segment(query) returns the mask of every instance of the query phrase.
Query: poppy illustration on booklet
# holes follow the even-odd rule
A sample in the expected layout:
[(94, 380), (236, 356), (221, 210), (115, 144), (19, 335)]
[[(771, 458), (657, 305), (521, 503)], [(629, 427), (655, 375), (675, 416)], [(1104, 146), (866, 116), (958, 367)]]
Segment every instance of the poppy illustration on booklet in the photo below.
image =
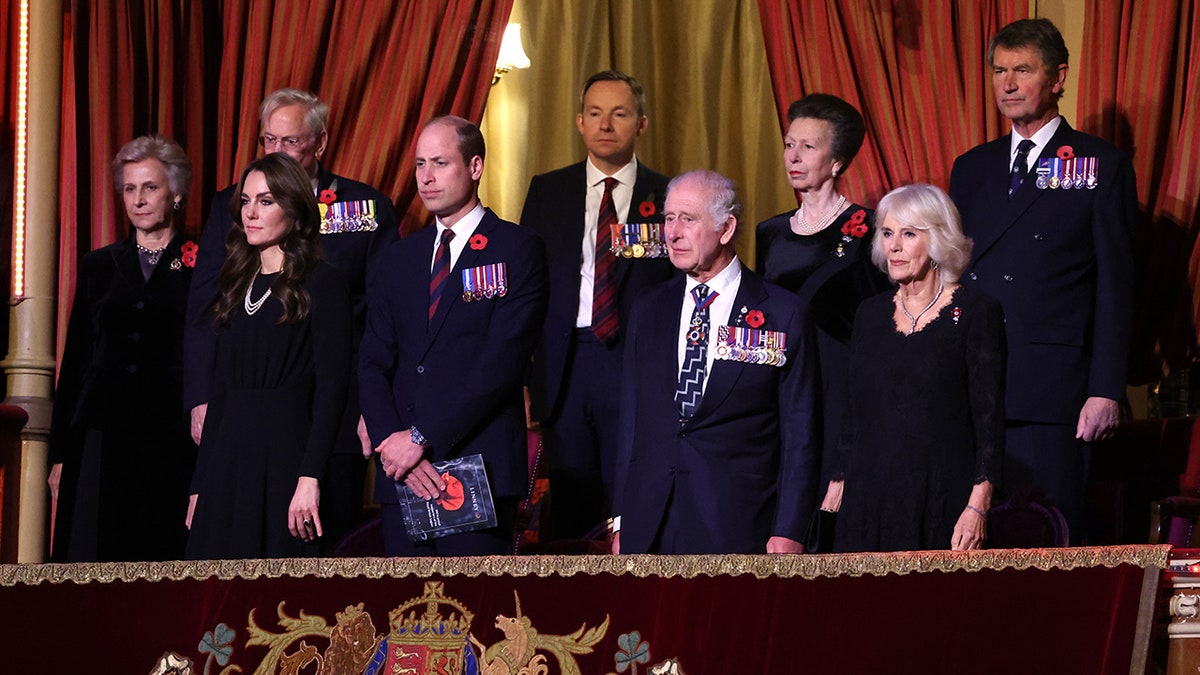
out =
[(402, 482), (396, 482), (397, 495), (402, 506), (407, 531), (411, 541), (423, 541), (459, 533), (489, 528), (497, 526), (497, 517), (483, 461), (480, 453), (441, 462), (436, 462), (432, 465), (442, 478), (446, 485), (443, 495), (437, 499), (428, 501), (418, 496)]

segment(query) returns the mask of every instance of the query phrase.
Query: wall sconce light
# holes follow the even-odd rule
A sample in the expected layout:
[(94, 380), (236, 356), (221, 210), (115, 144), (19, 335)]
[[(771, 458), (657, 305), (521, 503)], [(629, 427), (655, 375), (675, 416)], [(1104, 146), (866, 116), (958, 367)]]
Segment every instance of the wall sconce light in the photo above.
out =
[(503, 74), (507, 73), (514, 69), (528, 69), (531, 63), (523, 48), (520, 35), (521, 25), (516, 23), (509, 23), (505, 30), (497, 60), (495, 72), (492, 83), (493, 86), (498, 83)]

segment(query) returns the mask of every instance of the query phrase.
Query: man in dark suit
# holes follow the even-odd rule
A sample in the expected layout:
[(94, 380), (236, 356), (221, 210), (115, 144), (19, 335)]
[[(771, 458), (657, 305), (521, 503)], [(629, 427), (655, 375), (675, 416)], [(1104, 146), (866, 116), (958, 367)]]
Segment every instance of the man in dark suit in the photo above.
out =
[(534, 232), (502, 220), (481, 205), (477, 196), (486, 147), (478, 127), (463, 118), (448, 116), (434, 119), (425, 126), (417, 142), (416, 171), (419, 195), (437, 223), (388, 247), (372, 270), (368, 293), (370, 311), (361, 349), (360, 375), (362, 410), (384, 475), (404, 483), (423, 499), (439, 498), (447, 486), (430, 463), (481, 453), (500, 522), (496, 527), (413, 544), (407, 536), (394, 482), (382, 479), (376, 482), (376, 499), (381, 502), (387, 555), (475, 555), (511, 553), (516, 502), (528, 491), (523, 383), (545, 314), (548, 290), (544, 244)]
[(1006, 455), (1003, 480), (1009, 494), (1034, 487), (1053, 499), (1065, 514), (1074, 544), (1085, 539), (1084, 506), (1090, 442), (1110, 436), (1118, 421), (1118, 401), (1124, 397), (1131, 316), (1132, 231), (1137, 203), (1134, 172), (1128, 159), (1107, 141), (1073, 130), (1057, 111), (1068, 69), (1068, 52), (1059, 31), (1046, 19), (1010, 23), (993, 38), (987, 51), (1000, 112), (1012, 122), (1012, 134), (975, 148), (955, 160), (949, 191), (962, 216), (965, 233), (974, 239), (973, 255), (964, 282), (974, 283), (1003, 303), (1008, 347)]
[(668, 179), (639, 162), (634, 154), (636, 139), (647, 129), (643, 89), (636, 79), (612, 69), (592, 75), (584, 85), (576, 123), (588, 152), (587, 160), (532, 178), (520, 223), (537, 231), (547, 243), (551, 283), (550, 305), (530, 382), (531, 417), (539, 422), (550, 465), (554, 536), (579, 539), (610, 514), (616, 442), (617, 390), (620, 382), (621, 346), (631, 304), (646, 287), (669, 278), (675, 271), (665, 258), (616, 257), (609, 247), (611, 223), (661, 223), (662, 201)]
[(687, 276), (652, 287), (634, 306), (625, 347), (620, 423), (621, 437), (615, 512), (619, 519), (613, 553), (798, 553), (814, 508), (819, 470), (814, 411), (816, 385), (810, 333), (799, 299), (740, 264), (733, 247), (741, 210), (732, 181), (711, 171), (693, 171), (677, 177), (669, 185), (665, 205), (665, 234), (671, 262)]
[[(309, 92), (296, 89), (280, 89), (269, 94), (260, 106), (261, 133), (259, 141), (266, 153), (283, 152), (297, 160), (310, 175), (322, 211), (321, 244), (326, 259), (346, 275), (354, 308), (354, 346), (358, 345), (366, 316), (366, 270), (369, 259), (398, 237), (397, 220), (392, 201), (372, 187), (326, 171), (318, 162), (328, 143), (327, 128), (328, 106)], [(185, 346), (185, 405), (190, 412), (193, 439), (199, 444), (210, 394), (215, 363), (216, 336), (208, 310), (218, 295), (218, 277), (225, 258), (225, 240), (232, 224), (230, 204), (236, 185), (215, 194), (201, 240), (189, 298)], [(322, 520), (326, 550), (332, 550), (342, 535), (362, 520), (362, 494), (366, 464), (362, 454), (367, 443), (361, 427), (356, 387), (352, 382), (344, 419), (322, 488)]]

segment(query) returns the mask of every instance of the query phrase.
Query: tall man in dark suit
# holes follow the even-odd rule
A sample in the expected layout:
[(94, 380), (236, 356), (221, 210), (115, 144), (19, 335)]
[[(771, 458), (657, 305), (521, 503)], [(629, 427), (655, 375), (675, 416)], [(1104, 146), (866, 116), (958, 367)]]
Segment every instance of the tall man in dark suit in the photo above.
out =
[[(392, 201), (371, 186), (328, 172), (318, 162), (328, 144), (328, 106), (309, 92), (288, 88), (269, 93), (260, 106), (261, 130), (259, 142), (266, 153), (282, 152), (297, 160), (310, 175), (322, 209), (321, 244), (325, 258), (344, 273), (349, 283), (354, 310), (354, 346), (358, 344), (365, 323), (366, 307), (366, 270), (369, 259), (398, 237), (397, 220)], [(225, 240), (233, 222), (229, 204), (237, 187), (233, 185), (213, 196), (209, 218), (202, 234), (190, 292), (185, 340), (185, 405), (190, 412), (193, 439), (199, 444), (209, 399), (215, 362), (216, 336), (208, 309), (218, 296), (218, 277), (225, 258)], [(363, 483), (366, 465), (362, 456), (365, 434), (361, 429), (357, 390), (352, 381), (343, 423), (322, 487), (322, 521), (326, 549), (331, 549), (345, 532), (361, 521)]]
[(992, 39), (987, 52), (1000, 113), (1012, 121), (1012, 134), (975, 148), (955, 160), (949, 191), (962, 215), (965, 232), (976, 242), (964, 282), (975, 283), (1002, 303), (1005, 312), (1008, 351), (1006, 456), (1003, 480), (1009, 493), (1035, 486), (1061, 506), (1075, 544), (1084, 537), (1084, 506), (1090, 442), (1110, 436), (1118, 421), (1118, 402), (1124, 395), (1131, 316), (1132, 231), (1137, 203), (1134, 172), (1128, 158), (1104, 140), (1073, 130), (1059, 114), (1058, 105), (1068, 70), (1068, 53), (1060, 33), (1048, 19), (1030, 19), (1008, 24)]
[[(388, 555), (474, 555), (511, 553), (516, 504), (528, 489), (523, 383), (545, 314), (548, 290), (544, 244), (534, 232), (502, 220), (481, 205), (477, 195), (484, 164), (485, 145), (478, 127), (463, 118), (448, 116), (434, 119), (426, 125), (417, 142), (416, 175), (420, 197), (437, 222), (387, 248), (373, 268), (368, 293), (370, 311), (361, 349), (360, 380), (363, 413), (383, 474), (405, 484), (426, 500), (440, 496), (446, 485), (430, 463), (479, 453), (483, 457), (499, 520), (499, 526), (414, 544), (407, 537), (394, 481), (377, 480), (376, 497), (381, 504)], [(481, 291), (468, 300), (470, 290)]]
[(740, 264), (733, 246), (742, 210), (731, 180), (711, 171), (692, 171), (670, 181), (665, 204), (665, 233), (671, 262), (687, 276), (654, 286), (634, 306), (624, 352), (625, 366), (621, 397), (621, 437), (615, 512), (621, 521), (613, 546), (614, 553), (798, 553), (815, 504), (819, 458), (814, 416), (816, 384), (810, 332), (798, 298)]
[(532, 178), (520, 223), (537, 231), (547, 243), (551, 283), (550, 305), (530, 382), (531, 416), (539, 421), (550, 464), (555, 536), (578, 539), (603, 520), (611, 511), (621, 345), (632, 301), (648, 286), (670, 277), (675, 272), (666, 258), (626, 258), (614, 256), (609, 247), (611, 223), (662, 222), (661, 207), (668, 178), (650, 169), (635, 158), (636, 139), (647, 130), (643, 88), (634, 78), (613, 69), (592, 75), (584, 85), (576, 123), (588, 152), (587, 160)]

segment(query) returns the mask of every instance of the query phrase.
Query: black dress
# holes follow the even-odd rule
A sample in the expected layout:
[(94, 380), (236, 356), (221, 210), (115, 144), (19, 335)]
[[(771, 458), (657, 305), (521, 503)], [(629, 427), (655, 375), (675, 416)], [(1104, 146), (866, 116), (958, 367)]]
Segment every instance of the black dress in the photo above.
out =
[(836, 551), (880, 551), (948, 549), (955, 524), (965, 508), (974, 485), (995, 478), (1004, 447), (1004, 323), (999, 303), (971, 287), (958, 287), (951, 300), (924, 328), (910, 336), (895, 329), (893, 291), (865, 300), (858, 313), (851, 348), (849, 414), (834, 468), (835, 477), (844, 469), (845, 485), (835, 533)]
[[(293, 537), (288, 530), (288, 510), (300, 476), (321, 479), (338, 431), (346, 401), (351, 361), (352, 309), (343, 275), (324, 262), (310, 275), (305, 285), (312, 299), (308, 317), (296, 323), (278, 324), (283, 308), (275, 293), (251, 316), (239, 306), (218, 334), (216, 380), (206, 419), (192, 492), (199, 495), (187, 547), (189, 559), (259, 558), (317, 556), (317, 543), (307, 544)], [(260, 299), (278, 275), (259, 275), (252, 286), (251, 299)]]
[[(822, 419), (822, 490), (829, 480), (826, 468), (839, 437), (847, 391), (846, 368), (855, 313), (862, 300), (891, 286), (886, 277), (870, 260), (871, 243), (874, 232), (872, 213), (866, 208), (852, 204), (826, 228), (812, 235), (799, 235), (792, 231), (789, 219), (794, 212), (782, 213), (758, 225), (756, 246), (757, 270), (769, 280), (797, 294), (805, 305), (815, 329), (821, 388)], [(843, 228), (851, 230), (861, 222), (862, 226), (850, 234), (843, 234)]]
[(188, 532), (184, 526), (188, 486), (196, 456), (182, 402), (184, 314), (194, 258), (181, 252), (186, 239), (179, 235), (170, 242), (146, 278), (133, 237), (87, 253), (82, 260), (63, 353), (53, 412), (49, 461), (62, 464), (52, 560), (65, 562), (169, 560), (182, 558)]

